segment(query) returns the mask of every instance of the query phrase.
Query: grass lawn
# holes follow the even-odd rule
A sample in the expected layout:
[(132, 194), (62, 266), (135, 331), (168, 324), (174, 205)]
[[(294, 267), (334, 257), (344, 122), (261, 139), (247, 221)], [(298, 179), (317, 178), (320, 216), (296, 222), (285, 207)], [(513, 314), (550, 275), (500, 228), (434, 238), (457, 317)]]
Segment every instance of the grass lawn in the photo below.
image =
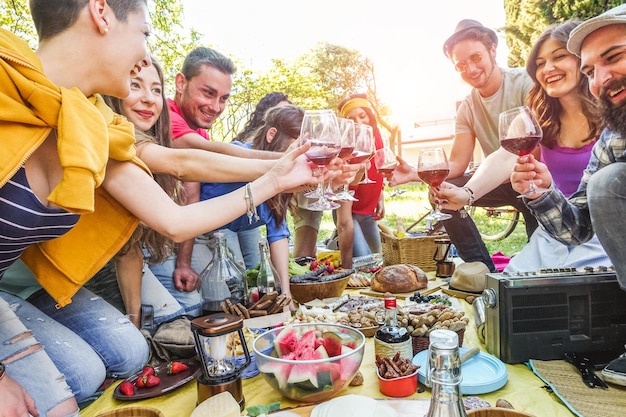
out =
[[(403, 185), (397, 188), (405, 191), (403, 194), (392, 196), (394, 189), (390, 187), (386, 187), (384, 191), (385, 195), (385, 202), (386, 214), (381, 223), (396, 231), (396, 218), (401, 218), (406, 228), (408, 228), (426, 213), (430, 210), (430, 206), (427, 199), (427, 188), (425, 184), (420, 183), (418, 184), (409, 184)], [(485, 243), (491, 254), (497, 252), (501, 252), (508, 256), (515, 254), (524, 246), (527, 240), (522, 217), (513, 233), (508, 237), (499, 241), (491, 241)], [(326, 211), (323, 215), (322, 221), (318, 235), (318, 241), (322, 242), (331, 234), (334, 229), (334, 225), (330, 211)], [(410, 230), (417, 231), (422, 230), (425, 226), (424, 222), (420, 223)], [(477, 222), (482, 221), (487, 223), (492, 222), (492, 219), (478, 216)], [(289, 215), (288, 220), (290, 230), (293, 230), (291, 218)]]

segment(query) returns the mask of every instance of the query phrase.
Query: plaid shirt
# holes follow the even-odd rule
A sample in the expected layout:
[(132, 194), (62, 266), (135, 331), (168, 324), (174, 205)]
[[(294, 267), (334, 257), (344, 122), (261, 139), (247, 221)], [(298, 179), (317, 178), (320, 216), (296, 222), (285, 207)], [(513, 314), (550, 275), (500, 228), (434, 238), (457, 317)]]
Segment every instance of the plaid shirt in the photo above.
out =
[(566, 245), (573, 246), (581, 244), (592, 238), (594, 233), (592, 227), (587, 199), (587, 185), (591, 176), (603, 167), (616, 162), (626, 162), (626, 141), (617, 133), (605, 129), (593, 148), (591, 157), (582, 177), (577, 191), (568, 199), (552, 184), (551, 189), (535, 200), (525, 200), (528, 207), (549, 234)]

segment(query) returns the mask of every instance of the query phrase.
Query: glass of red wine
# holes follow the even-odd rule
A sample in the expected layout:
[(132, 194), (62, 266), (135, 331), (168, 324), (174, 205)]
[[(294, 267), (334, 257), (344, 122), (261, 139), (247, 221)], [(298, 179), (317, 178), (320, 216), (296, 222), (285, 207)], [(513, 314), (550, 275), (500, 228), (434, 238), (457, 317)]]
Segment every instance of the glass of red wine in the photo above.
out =
[[(338, 156), (345, 161), (351, 158), (353, 154), (355, 145), (355, 124), (353, 120), (345, 118), (338, 118), (339, 127), (341, 135), (341, 150)], [(348, 189), (348, 184), (342, 186), (341, 191), (337, 193), (327, 192), (327, 198), (328, 198), (334, 201), (357, 201), (359, 200), (353, 197), (354, 191)]]
[[(332, 110), (306, 110), (303, 118), (300, 139), (303, 143), (310, 142), (311, 146), (305, 154), (308, 160), (315, 164), (319, 177), (323, 176), (326, 166), (339, 154), (341, 147), (341, 136), (336, 115)], [(306, 206), (309, 210), (318, 211), (331, 210), (339, 207), (339, 204), (330, 201), (326, 198), (323, 181), (320, 181), (316, 190), (312, 193), (304, 194), (308, 198), (318, 198), (318, 200)]]
[[(522, 106), (500, 113), (499, 119), (499, 138), (501, 146), (506, 150), (521, 157), (528, 157), (540, 142), (543, 135), (542, 130), (532, 111), (526, 106)], [(519, 198), (543, 193), (548, 190), (541, 188), (537, 188), (532, 179), (529, 179), (529, 190), (525, 193), (518, 196)]]
[[(372, 127), (366, 124), (359, 123), (355, 123), (355, 145), (352, 156), (348, 160), (348, 164), (360, 164), (368, 161), (373, 157), (375, 150), (375, 144), (373, 131)], [(364, 177), (358, 184), (368, 184), (376, 182), (368, 178), (367, 172), (368, 168), (366, 165)]]
[[(436, 188), (440, 186), (445, 180), (449, 174), (449, 167), (447, 157), (443, 147), (421, 149), (419, 153), (417, 172), (420, 179), (431, 187)], [(438, 203), (430, 214), (430, 218), (439, 221), (448, 219), (453, 216), (441, 212)]]
[(394, 153), (389, 147), (386, 146), (377, 150), (376, 150), (373, 158), (377, 171), (387, 178), (391, 175), (397, 166), (398, 162)]

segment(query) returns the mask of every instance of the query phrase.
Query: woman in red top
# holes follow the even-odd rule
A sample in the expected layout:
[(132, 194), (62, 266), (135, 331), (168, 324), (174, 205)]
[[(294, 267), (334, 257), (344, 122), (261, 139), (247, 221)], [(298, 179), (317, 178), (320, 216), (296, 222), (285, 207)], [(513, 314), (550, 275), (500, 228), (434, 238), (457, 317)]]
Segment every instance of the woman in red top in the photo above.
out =
[[(355, 191), (354, 197), (359, 200), (352, 203), (352, 217), (354, 225), (353, 256), (357, 257), (375, 253), (380, 253), (382, 249), (377, 221), (384, 217), (383, 177), (377, 170), (373, 159), (368, 166), (367, 177), (374, 182), (366, 184), (356, 184), (350, 187)], [(352, 120), (356, 123), (363, 123), (371, 126), (373, 130), (375, 139), (375, 149), (381, 149), (384, 145), (378, 125), (378, 113), (373, 105), (367, 98), (365, 94), (354, 94), (343, 100), (338, 106), (341, 116)]]

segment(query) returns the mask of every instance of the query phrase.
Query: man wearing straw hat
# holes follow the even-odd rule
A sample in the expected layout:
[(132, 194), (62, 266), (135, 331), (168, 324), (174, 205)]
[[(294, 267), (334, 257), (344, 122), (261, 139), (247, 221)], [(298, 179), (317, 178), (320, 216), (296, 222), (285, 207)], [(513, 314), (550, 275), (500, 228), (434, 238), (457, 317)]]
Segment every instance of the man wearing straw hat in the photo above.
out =
[[(501, 68), (496, 63), (496, 53), (498, 38), (494, 31), (471, 19), (464, 19), (458, 23), (454, 32), (444, 43), (443, 52), (448, 57), (463, 80), (473, 88), (470, 93), (460, 104), (455, 119), (455, 136), (449, 158), (450, 173), (447, 181), (462, 188), (469, 179), (469, 175), (464, 175), (472, 159), (477, 139), (485, 157), (499, 149), (498, 126), (499, 114), (504, 111), (524, 105), (526, 96), (533, 83), (524, 68)], [(463, 211), (443, 210), (454, 217), (443, 222), (446, 230), (462, 259), (467, 262), (481, 261), (495, 273), (496, 268), (476, 226), (471, 218)], [(495, 188), (485, 195), (474, 201), (474, 194), (470, 187), (463, 187), (468, 195), (468, 204), (486, 207), (497, 207), (510, 205), (518, 209), (525, 218), (526, 231), (529, 238), (537, 226), (537, 222), (507, 182)], [(395, 170), (390, 183), (395, 185), (412, 181), (420, 181), (416, 171), (401, 161), (400, 166)]]
[[(525, 164), (519, 160), (511, 177), (513, 188), (522, 194), (528, 190), (528, 181), (531, 177), (542, 187), (550, 189), (545, 193), (532, 196), (524, 201), (549, 233), (566, 245), (576, 245), (587, 241), (596, 233), (615, 268), (620, 286), (626, 291), (626, 259), (623, 255), (624, 237), (626, 233), (626, 222), (623, 217), (626, 212), (626, 13), (626, 3), (582, 23), (571, 32), (567, 47), (569, 51), (581, 57), (581, 71), (589, 78), (589, 90), (598, 100), (606, 128), (594, 146), (591, 158), (582, 178), (577, 192), (568, 201), (554, 185), (550, 174), (545, 165), (532, 158)], [(612, 383), (626, 386), (626, 353), (607, 365), (603, 372), (604, 379)]]

